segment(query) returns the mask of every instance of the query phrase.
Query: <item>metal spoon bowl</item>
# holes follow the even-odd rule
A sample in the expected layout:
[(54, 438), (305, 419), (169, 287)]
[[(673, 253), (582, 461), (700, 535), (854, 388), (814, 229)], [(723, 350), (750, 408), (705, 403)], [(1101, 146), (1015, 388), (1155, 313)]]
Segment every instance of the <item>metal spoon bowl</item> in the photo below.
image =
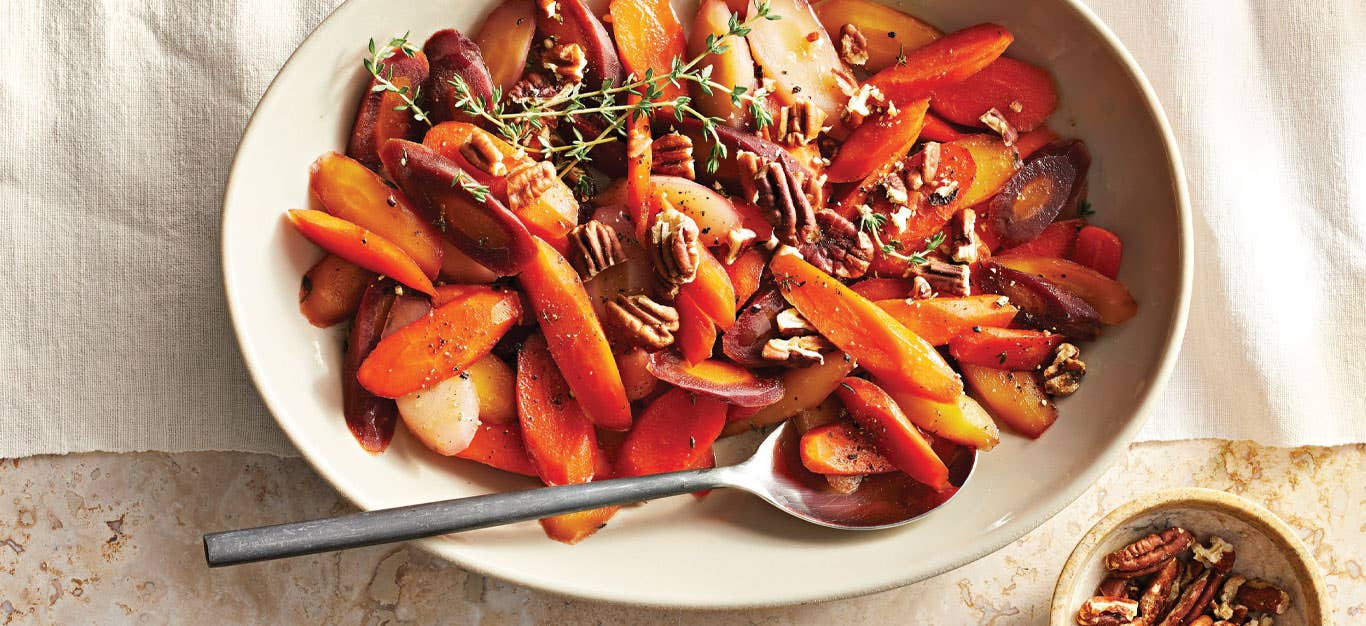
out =
[[(797, 454), (797, 431), (784, 423), (766, 437), (755, 453), (742, 463), (721, 467), (483, 495), (284, 524), (211, 533), (203, 536), (207, 564), (211, 567), (248, 563), (468, 531), (613, 505), (622, 505), (692, 492), (728, 487), (748, 491), (796, 518), (826, 527), (845, 530), (878, 530), (907, 524), (936, 509), (958, 492), (938, 494), (899, 472), (868, 477), (852, 494), (835, 493), (825, 486), (824, 478), (804, 470)], [(950, 463), (950, 482), (961, 489), (977, 463), (975, 449), (959, 455)]]

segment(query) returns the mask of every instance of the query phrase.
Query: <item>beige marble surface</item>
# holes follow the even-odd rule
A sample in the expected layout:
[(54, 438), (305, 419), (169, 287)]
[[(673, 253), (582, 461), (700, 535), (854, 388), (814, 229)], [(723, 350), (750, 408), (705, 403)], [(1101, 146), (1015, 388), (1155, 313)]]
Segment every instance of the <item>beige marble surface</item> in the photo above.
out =
[(0, 463), (0, 624), (154, 623), (333, 624), (437, 623), (499, 625), (533, 623), (584, 624), (1044, 624), (1054, 581), (1072, 546), (1096, 519), (1136, 494), (1171, 486), (1202, 486), (1227, 490), (1263, 503), (1286, 520), (1308, 544), (1326, 573), (1339, 625), (1366, 623), (1366, 507), (1366, 445), (1326, 448), (1270, 449), (1247, 443), (1192, 441), (1138, 444), (1092, 488), (1059, 515), (1014, 544), (971, 565), (910, 587), (850, 600), (772, 610), (712, 613), (658, 612), (563, 599), (461, 571), (408, 546), (389, 546), (211, 571), (204, 567), (199, 537), (205, 531), (343, 512), (349, 509), (301, 460), (239, 453), (141, 454), (93, 454), (6, 460)]

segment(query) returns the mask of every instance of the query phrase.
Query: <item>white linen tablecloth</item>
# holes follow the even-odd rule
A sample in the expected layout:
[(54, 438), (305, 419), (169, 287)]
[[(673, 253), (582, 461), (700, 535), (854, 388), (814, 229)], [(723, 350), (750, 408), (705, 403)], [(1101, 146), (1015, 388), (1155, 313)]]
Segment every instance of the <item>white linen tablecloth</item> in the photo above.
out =
[[(235, 450), (295, 454), (254, 393), (236, 350), (222, 295), (217, 238), (222, 185), (242, 127), (276, 69), (337, 0), (193, 2), (116, 0), (61, 2), (8, 2), (0, 11), (0, 31), (10, 59), (0, 78), (0, 326), (0, 457), (99, 450)], [(1360, 0), (1274, 1), (1093, 0), (1090, 4), (1129, 47), (1157, 89), (1182, 146), (1194, 205), (1197, 256), (1194, 306), (1180, 365), (1142, 435), (1142, 439), (1229, 438), (1279, 445), (1332, 444), (1366, 441), (1366, 307), (1359, 302), (1366, 294), (1366, 4)]]

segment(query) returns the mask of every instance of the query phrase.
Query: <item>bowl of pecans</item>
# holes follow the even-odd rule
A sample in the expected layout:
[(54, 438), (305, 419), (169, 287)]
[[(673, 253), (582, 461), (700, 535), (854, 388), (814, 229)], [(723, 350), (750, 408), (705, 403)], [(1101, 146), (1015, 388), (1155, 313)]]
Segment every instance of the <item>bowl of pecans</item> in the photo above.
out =
[(1324, 579), (1306, 546), (1286, 523), (1258, 504), (1222, 491), (1184, 487), (1147, 494), (1111, 512), (1092, 527), (1067, 560), (1054, 591), (1050, 612), (1050, 624), (1174, 626), (1270, 626), (1274, 624), (1331, 624)]

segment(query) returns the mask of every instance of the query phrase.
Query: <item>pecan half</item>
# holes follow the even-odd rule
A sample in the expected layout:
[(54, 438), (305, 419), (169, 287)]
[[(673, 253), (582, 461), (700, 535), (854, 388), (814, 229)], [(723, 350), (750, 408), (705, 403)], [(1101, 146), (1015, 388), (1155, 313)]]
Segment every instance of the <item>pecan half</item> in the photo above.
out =
[(1236, 552), (1233, 546), (1218, 536), (1209, 536), (1209, 546), (1203, 546), (1195, 543), (1191, 548), (1195, 559), (1222, 574), (1228, 574), (1236, 562)]
[(504, 161), (504, 154), (494, 143), (492, 138), (481, 132), (474, 132), (460, 148), (460, 152), (470, 164), (493, 176), (506, 176), (508, 171)]
[(929, 258), (925, 264), (912, 264), (908, 269), (908, 274), (924, 278), (936, 293), (963, 296), (970, 295), (970, 269), (968, 265), (950, 263), (936, 258)]
[(1188, 615), (1188, 619), (1193, 620), (1199, 614), (1212, 610), (1214, 596), (1218, 593), (1221, 588), (1225, 578), (1224, 574), (1214, 570), (1208, 583), (1195, 604), (1195, 609)]
[(1165, 618), (1160, 622), (1158, 626), (1184, 626), (1192, 619), (1201, 612), (1201, 607), (1198, 603), (1208, 585), (1212, 582), (1213, 571), (1200, 567), (1203, 571), (1182, 588), (1178, 597)]
[(805, 259), (820, 270), (840, 278), (852, 279), (861, 277), (867, 272), (874, 254), (873, 243), (868, 234), (835, 211), (826, 209), (816, 213), (816, 220), (819, 227), (818, 237), (814, 241), (800, 245), (799, 250)]
[(1188, 548), (1193, 540), (1192, 534), (1184, 528), (1173, 527), (1146, 536), (1104, 557), (1104, 566), (1116, 576), (1130, 578), (1155, 572), (1163, 568), (1167, 561)]
[(1213, 626), (1214, 622), (1213, 618), (1207, 615), (1204, 615), (1197, 617), (1186, 626)]
[(881, 188), (889, 202), (895, 205), (903, 207), (908, 205), (910, 201), (909, 196), (909, 192), (904, 178), (896, 172), (890, 172), (879, 180), (877, 184)]
[(1055, 349), (1052, 363), (1043, 370), (1044, 388), (1049, 395), (1056, 397), (1063, 397), (1068, 396), (1075, 392), (1086, 372), (1086, 365), (1079, 357), (1079, 350), (1075, 345), (1068, 343), (1062, 343)]
[(590, 279), (608, 268), (626, 261), (625, 254), (617, 234), (611, 226), (595, 220), (591, 220), (581, 225), (577, 226), (568, 233), (570, 251), (569, 260), (584, 280)]
[(1137, 602), (1124, 597), (1099, 595), (1087, 599), (1080, 607), (1077, 618), (1077, 623), (1083, 626), (1093, 626), (1129, 624), (1137, 617), (1139, 608)]
[(538, 161), (533, 163), (523, 164), (512, 170), (506, 177), (506, 186), (510, 208), (514, 211), (531, 204), (553, 185), (557, 176), (554, 166), (549, 161)]
[(587, 64), (587, 59), (583, 47), (576, 43), (556, 43), (548, 39), (546, 41), (547, 50), (542, 56), (542, 67), (555, 75), (562, 84), (577, 84), (583, 81)]
[(737, 154), (742, 189), (746, 200), (768, 211), (771, 223), (775, 224), (774, 232), (780, 242), (795, 246), (814, 240), (819, 234), (813, 209), (805, 190), (804, 180), (800, 180), (781, 160), (765, 161), (753, 152), (742, 151)]
[(1239, 605), (1236, 600), (1240, 588), (1246, 582), (1246, 578), (1237, 574), (1231, 574), (1224, 582), (1218, 598), (1214, 604), (1212, 613), (1217, 617), (1223, 620), (1232, 620), (1237, 613), (1238, 609), (1242, 609), (1245, 616), (1246, 607)]
[[(507, 97), (514, 102), (525, 105), (533, 105), (538, 101), (547, 99), (558, 93), (558, 89), (550, 79), (541, 72), (532, 71), (524, 74), (522, 78), (518, 80), (508, 92)], [(556, 119), (547, 117), (544, 121), (550, 122)]]
[(979, 239), (976, 233), (976, 211), (972, 209), (965, 209), (954, 215), (953, 230), (954, 235), (950, 245), (950, 257), (954, 262), (968, 264), (975, 263), (979, 256)]
[(609, 320), (622, 329), (634, 344), (649, 350), (661, 349), (674, 343), (674, 334), (679, 328), (679, 317), (675, 308), (656, 302), (645, 295), (635, 295), (619, 294), (617, 298), (607, 303), (606, 310)]
[(670, 297), (676, 295), (679, 287), (694, 280), (700, 263), (701, 247), (699, 241), (699, 228), (692, 218), (678, 211), (666, 200), (664, 210), (659, 213), (650, 229), (649, 249), (656, 273), (662, 282), (665, 293)]
[(1252, 611), (1279, 615), (1284, 613), (1289, 607), (1290, 601), (1289, 594), (1265, 580), (1259, 579), (1249, 580), (1238, 589), (1234, 600)]
[(824, 363), (824, 354), (835, 350), (836, 346), (820, 335), (805, 335), (791, 338), (772, 338), (766, 342), (761, 353), (762, 358), (778, 364), (796, 367), (802, 367)]
[(1129, 597), (1130, 580), (1113, 576), (1108, 576), (1097, 586), (1096, 595), (1100, 596), (1123, 597)]
[(690, 137), (676, 132), (672, 132), (654, 139), (651, 145), (652, 158), (651, 163), (651, 173), (655, 174), (680, 177), (695, 180), (696, 176), (693, 155), (693, 144)]
[(771, 124), (765, 125), (759, 132), (760, 136), (771, 141), (791, 147), (798, 147), (806, 145), (816, 140), (823, 128), (826, 118), (824, 110), (805, 99), (801, 99), (791, 106), (782, 106)]
[(853, 23), (846, 23), (841, 27), (839, 40), (840, 58), (846, 63), (852, 66), (865, 66), (869, 59), (867, 47), (867, 39)]
[(1155, 625), (1175, 599), (1178, 591), (1177, 580), (1183, 568), (1182, 563), (1174, 558), (1168, 558), (1154, 576), (1138, 601), (1140, 618), (1136, 623), (1142, 626), (1151, 626)]

